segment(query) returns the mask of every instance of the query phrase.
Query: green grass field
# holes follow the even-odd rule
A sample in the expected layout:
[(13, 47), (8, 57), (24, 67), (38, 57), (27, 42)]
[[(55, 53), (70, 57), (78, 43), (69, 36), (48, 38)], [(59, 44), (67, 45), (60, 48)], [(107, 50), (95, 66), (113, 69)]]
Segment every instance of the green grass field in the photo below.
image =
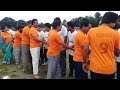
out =
[[(10, 78), (15, 79), (34, 79), (34, 78), (33, 74), (24, 74), (22, 71), (22, 69), (18, 69), (16, 65), (15, 64), (7, 65), (3, 64), (2, 62), (3, 54), (1, 50), (0, 51), (0, 78), (2, 78), (4, 76), (10, 76)], [(40, 64), (39, 73), (42, 78), (42, 79), (46, 79), (47, 73), (47, 66), (41, 66)], [(69, 70), (68, 62), (68, 58), (67, 60), (67, 76), (69, 72), (69, 71), (68, 68)], [(70, 79), (66, 77), (65, 77), (62, 79)]]

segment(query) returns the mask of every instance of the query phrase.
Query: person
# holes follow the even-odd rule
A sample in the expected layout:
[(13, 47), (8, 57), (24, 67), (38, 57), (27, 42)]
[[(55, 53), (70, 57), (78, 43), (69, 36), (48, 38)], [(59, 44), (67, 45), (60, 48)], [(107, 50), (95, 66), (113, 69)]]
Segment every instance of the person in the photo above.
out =
[(12, 59), (12, 55), (13, 57), (12, 52), (12, 36), (8, 31), (8, 30), (7, 26), (3, 26), (2, 28), (3, 32), (1, 32), (1, 35), (4, 41), (4, 43), (2, 45), (2, 50), (4, 54), (3, 63), (6, 64), (10, 64)]
[[(51, 24), (49, 23), (45, 23), (44, 26), (45, 31), (44, 34), (43, 38), (47, 43), (48, 41), (48, 34), (51, 30)], [(44, 62), (43, 65), (47, 65), (47, 60), (48, 62), (47, 55), (48, 45), (46, 44), (42, 45), (44, 46), (44, 57), (43, 55), (44, 59), (43, 58)]]
[[(69, 46), (70, 46), (74, 47), (74, 38), (77, 33), (77, 32), (74, 28), (74, 23), (71, 21), (67, 22), (67, 24), (68, 36)], [(73, 59), (74, 53), (74, 51), (72, 50), (70, 50), (68, 51), (69, 55), (69, 66), (70, 72), (69, 73), (69, 77), (73, 77), (74, 72), (75, 68)]]
[(88, 79), (88, 74), (87, 73), (83, 71), (82, 67), (83, 57), (83, 49), (84, 41), (86, 37), (87, 32), (88, 32), (91, 27), (90, 23), (89, 23), (88, 19), (84, 18), (83, 18), (80, 23), (80, 29), (74, 38), (74, 57), (73, 57), (75, 68), (75, 79)]
[(10, 33), (11, 33), (12, 37), (14, 38), (15, 33), (16, 31), (16, 27), (13, 27), (7, 31)]
[(32, 22), (32, 27), (31, 27), (29, 32), (30, 42), (30, 51), (32, 58), (32, 59), (33, 73), (35, 77), (35, 79), (40, 79), (41, 78), (38, 74), (38, 70), (39, 66), (38, 68), (39, 64), (39, 60), (40, 56), (39, 58), (40, 54), (40, 48), (42, 43), (47, 43), (41, 39), (43, 38), (40, 38), (40, 37), (37, 30), (38, 24), (38, 20), (37, 19), (33, 19)]
[[(27, 23), (27, 25), (23, 28), (22, 35), (21, 47), (22, 53), (23, 67), (23, 72), (27, 74), (32, 73), (32, 58), (30, 52), (30, 45), (29, 32), (32, 25), (32, 21), (30, 19)], [(30, 65), (31, 68), (29, 68)]]
[(22, 31), (23, 27), (22, 26), (18, 26), (18, 31), (16, 31), (14, 38), (13, 51), (16, 63), (16, 66), (17, 64), (18, 68), (22, 68), (22, 61), (21, 57), (22, 59), (21, 50), (21, 45), (22, 35)]
[(61, 26), (61, 21), (57, 20), (55, 22), (54, 20), (52, 24), (53, 30), (50, 31), (48, 35), (48, 49), (47, 53), (48, 59), (48, 68), (47, 75), (47, 79), (60, 79), (61, 78), (60, 65), (60, 58), (59, 60), (61, 50), (61, 46), (63, 46), (63, 47), (68, 49), (75, 50), (71, 47), (70, 47), (63, 42), (61, 37), (59, 33), (57, 33), (61, 30), (62, 24)]
[[(117, 59), (117, 79), (120, 79), (120, 55), (116, 58)], [(120, 40), (120, 29), (118, 29), (118, 33), (119, 33), (119, 40)], [(120, 43), (119, 43), (119, 49), (120, 49)], [(119, 41), (120, 42), (120, 41)]]
[[(60, 66), (62, 78), (63, 77), (67, 76), (66, 75), (66, 49), (65, 48), (61, 48), (64, 50), (61, 50), (60, 55)], [(64, 43), (67, 44), (67, 29), (63, 24), (60, 32), (59, 30), (59, 33), (61, 36)], [(56, 20), (60, 21), (62, 20), (58, 17), (57, 17), (53, 20), (55, 21)]]
[(88, 70), (86, 59), (88, 55), (89, 49), (89, 44), (91, 48), (90, 57), (90, 71), (91, 79), (114, 79), (115, 75), (116, 68), (115, 61), (115, 55), (118, 56), (119, 54), (119, 36), (118, 32), (116, 32), (113, 28), (115, 25), (115, 23), (118, 17), (118, 14), (117, 14), (113, 12), (106, 12), (103, 16), (102, 21), (102, 25), (98, 27), (90, 29), (84, 42), (85, 42), (83, 52), (83, 69), (86, 73)]
[[(44, 51), (43, 44), (41, 44), (40, 51), (40, 64), (42, 64), (43, 66), (44, 62)], [(43, 39), (44, 33), (41, 29), (41, 27), (42, 26), (38, 25), (37, 29), (40, 37)]]

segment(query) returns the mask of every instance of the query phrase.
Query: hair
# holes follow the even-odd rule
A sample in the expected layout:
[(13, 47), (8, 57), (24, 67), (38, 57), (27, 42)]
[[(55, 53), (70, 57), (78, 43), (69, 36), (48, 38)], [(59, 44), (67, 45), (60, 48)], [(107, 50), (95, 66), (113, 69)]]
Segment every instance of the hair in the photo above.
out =
[(52, 25), (53, 29), (56, 29), (58, 25), (59, 27), (61, 25), (61, 21), (57, 20), (56, 20), (54, 21), (53, 21)]
[(61, 22), (61, 19), (58, 17), (54, 18), (54, 21), (56, 21), (56, 20)]
[(103, 16), (102, 21), (102, 25), (104, 23), (108, 24), (111, 23), (115, 23), (116, 22), (118, 18), (118, 14), (117, 14), (113, 12), (106, 12)]
[(23, 28), (24, 27), (20, 25), (16, 28), (19, 30)]
[(4, 27), (8, 27), (4, 25), (0, 28), (3, 30), (6, 28)]
[(28, 20), (30, 21), (27, 21), (27, 25), (32, 23), (32, 20)]
[(74, 28), (74, 23), (72, 21), (68, 21), (70, 22), (67, 22), (67, 25), (73, 28)]
[(51, 28), (51, 24), (49, 23), (45, 23), (44, 26), (50, 28)]
[(84, 27), (88, 27), (89, 23), (90, 23), (88, 19), (84, 18), (83, 18), (80, 23), (80, 27), (81, 29), (84, 25)]
[(37, 19), (33, 19), (32, 21), (32, 25), (36, 22), (34, 21), (39, 21)]

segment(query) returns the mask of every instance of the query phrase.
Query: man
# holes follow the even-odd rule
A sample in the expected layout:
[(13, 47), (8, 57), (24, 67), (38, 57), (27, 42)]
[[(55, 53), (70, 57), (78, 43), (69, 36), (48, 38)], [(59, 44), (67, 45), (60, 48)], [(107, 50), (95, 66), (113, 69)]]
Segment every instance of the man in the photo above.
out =
[[(44, 59), (43, 61), (44, 57), (44, 54), (43, 43), (40, 48), (40, 64), (44, 64)], [(41, 27), (42, 26), (38, 25), (37, 29), (40, 37), (43, 39), (44, 33), (41, 29)]]
[[(32, 69), (31, 71), (32, 67), (32, 58), (30, 52), (30, 45), (29, 32), (32, 25), (32, 21), (30, 19), (27, 23), (27, 26), (24, 27), (22, 32), (22, 36), (21, 47), (22, 53), (23, 67), (23, 72), (26, 73), (32, 73)], [(31, 67), (31, 69), (28, 69), (29, 64)]]
[(40, 79), (41, 78), (38, 74), (38, 70), (39, 66), (38, 68), (39, 63), (40, 53), (40, 47), (42, 43), (46, 43), (41, 39), (43, 38), (40, 38), (40, 37), (37, 30), (38, 24), (38, 20), (37, 19), (33, 19), (32, 22), (32, 26), (29, 32), (30, 42), (30, 51), (32, 58), (33, 72), (33, 73), (35, 77), (35, 79)]
[(48, 35), (48, 53), (47, 51), (48, 59), (48, 66), (47, 79), (60, 79), (61, 78), (60, 65), (59, 59), (60, 55), (61, 47), (62, 46), (65, 48), (73, 50), (73, 49), (74, 48), (70, 47), (63, 42), (61, 37), (58, 32), (61, 30), (62, 24), (61, 26), (61, 21), (57, 20), (55, 21), (53, 21), (52, 28), (53, 26), (53, 30), (50, 31)]
[(22, 35), (22, 31), (23, 27), (22, 26), (18, 26), (18, 31), (16, 31), (14, 38), (14, 42), (13, 47), (14, 45), (13, 49), (14, 57), (15, 57), (16, 65), (18, 65), (18, 68), (22, 68), (22, 64), (21, 53), (21, 45)]
[[(45, 32), (43, 38), (47, 43), (48, 41), (48, 33), (50, 32), (51, 28), (51, 24), (50, 23), (46, 23), (44, 24)], [(47, 54), (48, 46), (47, 44), (44, 44), (44, 59), (43, 57), (44, 62), (43, 65), (46, 65), (48, 60), (47, 58)]]
[(80, 23), (80, 29), (76, 35), (74, 39), (74, 57), (73, 57), (75, 68), (75, 78), (78, 79), (87, 79), (88, 78), (88, 74), (87, 73), (83, 71), (82, 67), (83, 57), (83, 49), (84, 41), (86, 37), (86, 35), (90, 28), (91, 28), (91, 25), (88, 20), (89, 19), (83, 18)]
[[(68, 36), (69, 46), (70, 46), (74, 47), (74, 38), (77, 33), (77, 32), (74, 28), (74, 23), (71, 21), (67, 23)], [(70, 70), (69, 77), (73, 77), (73, 73), (75, 69), (73, 58), (74, 54), (74, 51), (73, 50), (69, 50), (69, 66)]]
[[(116, 19), (117, 21), (118, 15), (116, 13), (112, 12), (106, 12), (103, 17), (102, 20), (102, 25), (98, 27), (94, 28), (91, 29), (88, 33), (86, 38), (84, 47), (83, 62), (83, 69), (86, 73), (87, 71), (87, 64), (86, 59), (88, 55), (89, 49), (89, 44), (91, 48), (90, 59), (90, 71), (91, 79), (114, 79), (116, 69), (115, 66), (116, 68), (115, 61), (115, 56), (116, 54), (118, 57), (119, 53), (119, 36), (118, 32), (117, 32), (113, 29), (112, 29), (115, 25)], [(114, 52), (115, 54), (114, 56)]]
[[(66, 76), (66, 52), (65, 48), (62, 48), (60, 55), (60, 65), (61, 73), (62, 77)], [(63, 24), (60, 32), (59, 30), (59, 33), (61, 36), (64, 43), (67, 44), (67, 29)], [(57, 17), (53, 20), (55, 21), (56, 20), (60, 21), (62, 20), (58, 17)]]

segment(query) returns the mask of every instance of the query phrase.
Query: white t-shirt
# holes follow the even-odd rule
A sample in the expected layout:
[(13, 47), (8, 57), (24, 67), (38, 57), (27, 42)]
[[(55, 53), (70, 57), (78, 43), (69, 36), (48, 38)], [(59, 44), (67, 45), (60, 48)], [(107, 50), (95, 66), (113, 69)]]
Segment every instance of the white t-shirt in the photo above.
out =
[[(117, 58), (117, 62), (120, 62), (120, 56), (118, 57)], [(119, 34), (120, 32), (120, 27), (118, 30)]]
[(14, 37), (16, 31), (14, 31), (11, 29), (10, 28), (8, 32), (11, 33), (12, 36)]
[(61, 35), (63, 42), (66, 35), (67, 37), (67, 29), (63, 24), (60, 32), (59, 30), (59, 34)]
[[(72, 46), (74, 43), (74, 38), (77, 33), (76, 29), (75, 31), (71, 33), (69, 30), (68, 34), (69, 46)], [(68, 51), (70, 55), (74, 56), (74, 51), (72, 50), (68, 50)]]
[[(45, 31), (43, 38), (44, 38), (47, 43), (48, 41), (48, 33), (50, 33)], [(48, 45), (46, 44), (44, 44), (44, 46), (47, 50), (48, 49)]]
[(44, 35), (44, 32), (42, 31), (40, 31), (39, 34), (42, 39)]

